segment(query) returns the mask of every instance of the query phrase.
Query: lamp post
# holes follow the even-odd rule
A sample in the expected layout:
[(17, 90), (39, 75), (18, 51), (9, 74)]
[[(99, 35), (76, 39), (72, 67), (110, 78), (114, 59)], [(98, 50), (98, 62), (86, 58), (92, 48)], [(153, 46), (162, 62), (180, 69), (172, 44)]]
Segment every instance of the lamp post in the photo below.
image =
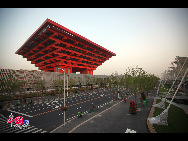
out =
[[(65, 67), (63, 71), (64, 71), (64, 108), (65, 106)], [(65, 125), (65, 110), (64, 112), (64, 127)]]
[(68, 83), (69, 75), (67, 73), (67, 98), (68, 96)]

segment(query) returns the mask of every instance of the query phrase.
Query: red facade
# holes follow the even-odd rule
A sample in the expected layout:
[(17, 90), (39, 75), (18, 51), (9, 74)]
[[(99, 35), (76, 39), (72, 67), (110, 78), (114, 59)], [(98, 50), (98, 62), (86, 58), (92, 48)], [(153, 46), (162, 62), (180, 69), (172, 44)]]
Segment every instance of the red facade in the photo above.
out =
[(80, 35), (51, 20), (47, 19), (27, 40), (15, 53), (21, 55), (25, 58), (37, 67), (39, 67), (40, 70), (54, 72), (62, 72), (65, 67), (65, 73), (72, 73), (79, 72), (82, 74), (93, 74), (93, 70), (96, 70), (97, 67), (113, 56), (116, 56), (116, 54), (95, 43)]

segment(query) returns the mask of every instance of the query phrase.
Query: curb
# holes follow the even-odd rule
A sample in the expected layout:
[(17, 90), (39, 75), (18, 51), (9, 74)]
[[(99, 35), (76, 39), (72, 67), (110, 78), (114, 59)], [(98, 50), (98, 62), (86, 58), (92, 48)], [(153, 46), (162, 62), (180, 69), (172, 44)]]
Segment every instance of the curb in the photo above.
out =
[[(148, 118), (150, 118), (154, 116), (155, 107), (153, 105), (157, 104), (156, 103), (156, 98), (154, 98), (154, 101), (151, 109), (149, 114)], [(148, 128), (151, 134), (152, 133), (158, 133), (154, 130), (156, 129), (152, 126), (154, 125), (150, 123), (148, 119), (147, 118), (147, 122)]]

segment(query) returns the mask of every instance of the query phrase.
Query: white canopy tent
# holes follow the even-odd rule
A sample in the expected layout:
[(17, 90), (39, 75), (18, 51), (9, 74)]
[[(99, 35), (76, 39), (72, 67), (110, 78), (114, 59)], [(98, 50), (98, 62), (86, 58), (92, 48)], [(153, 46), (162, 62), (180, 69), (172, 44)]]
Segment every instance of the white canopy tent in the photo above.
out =
[(166, 109), (159, 115), (155, 117), (149, 118), (147, 119), (149, 120), (151, 124), (163, 125), (167, 125), (168, 127), (167, 117), (168, 119), (168, 111), (172, 103), (172, 100), (173, 102), (175, 95), (176, 97), (177, 92), (181, 85), (187, 73), (188, 69), (188, 68), (187, 68), (185, 73), (179, 85), (178, 86), (178, 87), (171, 101), (170, 102), (169, 106), (166, 108), (168, 109)]
[[(179, 72), (176, 77), (176, 78), (168, 92), (164, 99), (163, 98), (161, 102), (154, 105), (154, 107), (156, 107), (160, 108), (165, 109), (165, 104), (164, 104), (168, 95), (170, 94), (170, 92), (172, 89), (178, 77), (182, 70), (182, 69), (184, 66), (187, 60), (187, 57), (185, 61), (184, 62), (184, 63), (181, 68)], [(157, 93), (158, 95), (159, 87), (158, 89)], [(159, 86), (160, 88), (160, 85)], [(178, 87), (178, 89), (179, 89), (179, 88)]]

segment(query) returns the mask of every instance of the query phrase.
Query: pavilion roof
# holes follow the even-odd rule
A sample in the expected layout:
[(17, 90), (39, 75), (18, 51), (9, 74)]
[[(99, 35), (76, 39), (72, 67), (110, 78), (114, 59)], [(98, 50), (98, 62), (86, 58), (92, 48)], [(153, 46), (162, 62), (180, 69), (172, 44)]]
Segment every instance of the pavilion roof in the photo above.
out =
[(102, 51), (100, 52), (104, 52), (112, 56), (116, 56), (116, 54), (101, 46), (82, 36), (77, 33), (76, 33), (73, 31), (72, 31), (65, 27), (49, 19), (46, 19), (40, 27), (25, 41), (25, 43), (14, 53), (18, 54), (23, 51), (26, 46), (27, 45), (33, 41), (36, 36), (37, 38), (37, 35), (40, 35), (46, 28), (50, 26), (54, 27), (58, 30), (60, 31), (58, 32), (64, 32), (70, 35), (70, 37), (74, 38), (75, 40), (79, 40), (80, 42), (84, 42), (84, 43), (89, 45), (90, 46), (91, 46), (96, 49)]

